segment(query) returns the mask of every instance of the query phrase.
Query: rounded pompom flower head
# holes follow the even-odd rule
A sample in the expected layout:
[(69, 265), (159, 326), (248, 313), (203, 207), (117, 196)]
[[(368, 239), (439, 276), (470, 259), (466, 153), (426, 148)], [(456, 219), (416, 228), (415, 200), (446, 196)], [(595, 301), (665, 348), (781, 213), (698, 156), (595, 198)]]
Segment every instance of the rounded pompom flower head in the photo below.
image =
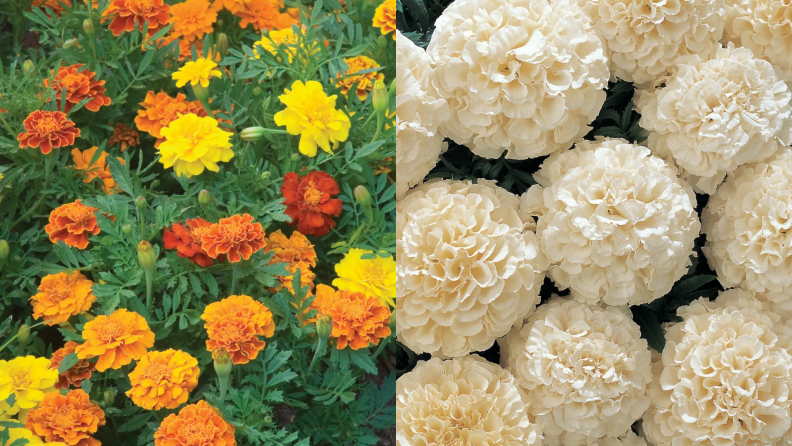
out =
[(224, 350), (231, 356), (233, 364), (244, 364), (257, 357), (259, 351), (265, 347), (266, 343), (258, 338), (258, 336), (273, 337), (275, 330), (275, 325), (271, 312), (266, 306), (246, 295), (234, 295), (207, 306), (201, 318), (206, 322), (205, 327), (210, 339), (206, 341), (207, 351)]
[(70, 446), (100, 446), (101, 442), (95, 439), (90, 435), (97, 432), (98, 428), (106, 423), (104, 413), (100, 407), (90, 401), (88, 393), (76, 388), (64, 396), (57, 392), (50, 393), (45, 396), (40, 408), (28, 412), (25, 422), (25, 427), (48, 442), (62, 442)]
[(231, 134), (219, 128), (217, 120), (208, 116), (202, 117), (192, 114), (184, 114), (160, 130), (164, 140), (158, 147), (158, 153), (162, 156), (160, 160), (165, 168), (173, 168), (177, 175), (189, 178), (200, 174), (206, 169), (215, 172), (219, 171), (218, 162), (226, 162), (231, 160), (234, 156), (230, 140)]
[(324, 172), (315, 171), (301, 177), (291, 171), (285, 175), (281, 192), (284, 197), (284, 204), (288, 206), (285, 212), (292, 220), (292, 225), (297, 225), (297, 230), (305, 235), (324, 236), (337, 225), (332, 217), (338, 217), (342, 210), (342, 203), (340, 199), (334, 198), (339, 192), (338, 184), (333, 177)]
[(377, 253), (374, 258), (367, 259), (361, 258), (365, 255), (373, 255), (374, 252), (353, 247), (335, 267), (335, 271), (338, 277), (331, 283), (340, 290), (358, 292), (377, 297), (384, 303), (391, 307), (395, 306), (396, 288), (396, 263), (392, 256), (381, 257)]
[(209, 226), (201, 235), (202, 247), (210, 257), (217, 258), (222, 255), (227, 256), (228, 261), (233, 263), (248, 259), (255, 253), (264, 248), (266, 243), (262, 225), (258, 223), (253, 223), (253, 217), (248, 214), (242, 214), (220, 219), (220, 221)]
[(726, 0), (724, 40), (732, 42), (737, 46), (749, 49), (759, 58), (766, 60), (781, 69), (782, 77), (787, 83), (792, 84), (792, 24), (792, 0)]
[[(84, 359), (80, 359), (71, 367), (59, 375), (58, 381), (55, 385), (55, 389), (66, 389), (72, 386), (77, 387), (81, 387), (82, 381), (91, 378), (93, 372), (96, 368), (94, 363)], [(50, 368), (57, 371), (62, 362), (69, 354), (74, 352), (75, 349), (79, 344), (73, 341), (68, 341), (63, 348), (56, 350), (53, 354), (51, 360)]]
[(396, 4), (395, 0), (385, 0), (375, 9), (375, 15), (373, 19), (372, 26), (380, 29), (382, 35), (386, 35), (396, 30)]
[(74, 144), (75, 138), (81, 135), (80, 129), (76, 128), (74, 122), (68, 119), (66, 115), (59, 111), (53, 111), (40, 110), (32, 112), (24, 121), (23, 125), (26, 130), (18, 135), (19, 147), (23, 149), (28, 147), (35, 148), (40, 148), (43, 154), (49, 154), (53, 148), (65, 147)]
[(158, 147), (164, 140), (161, 130), (181, 116), (187, 114), (193, 114), (202, 117), (207, 116), (206, 111), (198, 100), (194, 101), (187, 101), (186, 96), (180, 93), (174, 98), (163, 92), (156, 93), (148, 91), (145, 100), (140, 104), (143, 108), (139, 110), (135, 122), (139, 130), (147, 132), (158, 140), (154, 147)]
[(276, 30), (285, 29), (298, 24), (299, 20), (295, 16), (279, 11), (283, 6), (283, 0), (240, 0), (242, 7), (234, 14), (241, 19), (239, 23), (241, 28), (245, 28), (251, 23), (258, 33), (267, 30)]
[[(164, 231), (163, 236), (163, 242), (166, 249), (176, 249), (178, 256), (189, 260), (193, 263), (207, 268), (213, 264), (213, 258), (209, 256), (203, 248), (201, 238), (206, 231), (212, 224), (205, 220), (200, 218), (186, 220), (187, 226), (180, 224), (174, 224), (171, 228)], [(218, 256), (218, 261), (222, 261), (225, 256)]]
[(217, 12), (211, 9), (209, 0), (186, 0), (186, 1), (172, 5), (170, 9), (171, 17), (170, 21), (173, 25), (170, 36), (179, 37), (187, 41), (202, 40), (205, 34), (209, 34), (213, 32), (213, 25), (217, 19)]
[(202, 87), (208, 87), (211, 78), (215, 77), (220, 78), (223, 74), (217, 69), (217, 64), (210, 59), (200, 58), (194, 61), (189, 61), (181, 68), (176, 72), (173, 73), (172, 77), (176, 82), (176, 87), (183, 87), (188, 83), (193, 86), (199, 85)]
[(95, 213), (100, 209), (83, 205), (79, 199), (74, 202), (62, 205), (52, 211), (49, 217), (49, 223), (45, 226), (45, 230), (49, 236), (50, 241), (54, 243), (62, 241), (69, 246), (81, 249), (85, 249), (89, 242), (89, 235), (96, 235), (100, 233), (100, 230)]
[(348, 96), (349, 92), (354, 89), (359, 100), (363, 103), (367, 98), (369, 93), (373, 88), (374, 82), (378, 80), (383, 81), (385, 77), (383, 73), (379, 72), (373, 72), (362, 74), (354, 74), (360, 71), (369, 69), (380, 68), (376, 61), (365, 56), (355, 56), (357, 57), (343, 59), (349, 68), (344, 74), (338, 73), (338, 77), (341, 78), (335, 85), (342, 88), (342, 94)]
[(285, 109), (275, 114), (274, 119), (276, 124), (280, 126), (286, 126), (286, 131), (292, 135), (300, 135), (299, 151), (303, 154), (313, 158), (317, 153), (317, 146), (326, 152), (332, 154), (339, 144), (347, 139), (351, 124), (347, 115), (336, 109), (336, 95), (328, 96), (324, 93), (322, 84), (316, 81), (309, 81), (304, 84), (300, 81), (296, 81), (291, 85), (291, 90), (286, 89), (284, 94), (279, 96), (280, 101), (285, 105)]
[(125, 393), (137, 405), (147, 410), (171, 409), (176, 408), (188, 400), (189, 393), (197, 386), (200, 370), (196, 359), (187, 353), (180, 350), (169, 349), (162, 352), (154, 351), (146, 353), (137, 363), (135, 368), (129, 375), (132, 388)]
[(180, 410), (178, 414), (170, 414), (163, 420), (158, 429), (154, 434), (154, 440), (155, 446), (236, 446), (236, 441), (234, 436), (235, 428), (231, 424), (226, 422), (218, 412), (202, 399), (196, 404), (189, 405)]
[[(18, 357), (11, 360), (0, 360), (0, 410), (10, 415), (16, 415), (20, 409), (25, 410), (34, 408), (41, 402), (45, 395), (53, 391), (55, 385), (58, 381), (58, 371), (50, 368), (50, 360), (46, 358), (39, 358), (32, 356)], [(13, 406), (9, 406), (6, 401), (11, 395), (15, 396)]]
[(134, 147), (138, 145), (140, 141), (138, 132), (123, 123), (116, 123), (113, 134), (108, 141), (108, 145), (120, 144), (120, 151), (123, 152), (129, 147)]
[(477, 355), (472, 355), (445, 361), (437, 358), (419, 362), (415, 368), (398, 379), (396, 399), (396, 435), (400, 444), (432, 446), (456, 445), (521, 446), (542, 446), (541, 428), (526, 410), (527, 400), (511, 374), (496, 364), (489, 363)]
[(92, 291), (93, 282), (82, 275), (81, 271), (75, 271), (71, 273), (62, 272), (45, 276), (38, 287), (39, 292), (30, 298), (33, 308), (33, 318), (38, 319), (43, 318), (45, 325), (54, 325), (68, 320), (70, 316), (78, 315), (89, 310), (96, 297)]
[(151, 36), (167, 25), (170, 19), (170, 6), (165, 4), (164, 0), (112, 0), (102, 15), (105, 18), (112, 20), (109, 27), (115, 37), (124, 32), (132, 32), (136, 26), (141, 33), (147, 23), (148, 25), (148, 35)]
[(85, 342), (74, 349), (78, 359), (87, 359), (98, 357), (96, 367), (99, 372), (103, 372), (108, 369), (117, 369), (128, 364), (133, 360), (138, 360), (145, 354), (147, 349), (153, 346), (155, 337), (144, 318), (138, 314), (124, 309), (120, 309), (115, 311), (108, 316), (100, 315), (85, 324), (82, 335)]
[(288, 276), (279, 276), (278, 279), (281, 285), (273, 291), (278, 291), (284, 287), (293, 292), (293, 275), (298, 269), (300, 272), (302, 287), (308, 286), (312, 288), (315, 275), (310, 269), (316, 266), (317, 256), (315, 249), (306, 236), (295, 230), (290, 237), (286, 237), (280, 229), (269, 235), (266, 240), (265, 253), (274, 253), (268, 264), (287, 263), (286, 269), (292, 274)]
[[(85, 104), (85, 108), (91, 111), (96, 112), (103, 106), (111, 105), (111, 99), (105, 95), (104, 80), (99, 81), (95, 80), (95, 73), (86, 69), (82, 70), (85, 64), (76, 64), (71, 66), (61, 67), (56, 76), (53, 70), (54, 79), (51, 87), (55, 92), (55, 97), (59, 106), (63, 101), (62, 95), (64, 90), (66, 95), (65, 100), (65, 111), (68, 112), (77, 104), (86, 99), (91, 99)], [(44, 79), (44, 85), (50, 88), (50, 83), (49, 79)]]
[(340, 350), (349, 346), (353, 351), (373, 345), (378, 345), (380, 339), (390, 336), (391, 332), (389, 326), (391, 313), (388, 306), (375, 297), (363, 293), (341, 290), (337, 291), (327, 285), (319, 284), (316, 289), (316, 296), (310, 307), (317, 309), (317, 318), (323, 315), (331, 317), (333, 322), (331, 337), (336, 339), (336, 347)]

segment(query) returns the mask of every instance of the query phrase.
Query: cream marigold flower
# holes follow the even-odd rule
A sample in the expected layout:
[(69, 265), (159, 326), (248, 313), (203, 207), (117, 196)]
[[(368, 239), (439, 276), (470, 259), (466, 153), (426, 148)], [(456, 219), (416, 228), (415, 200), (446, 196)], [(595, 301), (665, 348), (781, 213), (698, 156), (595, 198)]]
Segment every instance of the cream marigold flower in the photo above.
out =
[(383, 36), (396, 30), (396, 4), (395, 0), (384, 0), (376, 9), (372, 24), (374, 28), (379, 28)]
[(359, 100), (363, 103), (368, 96), (368, 92), (373, 89), (374, 82), (378, 80), (383, 81), (385, 77), (382, 72), (372, 72), (363, 74), (355, 75), (359, 71), (377, 68), (381, 68), (379, 64), (371, 58), (364, 56), (355, 56), (357, 57), (343, 59), (349, 68), (344, 74), (338, 73), (338, 77), (341, 78), (335, 85), (342, 88), (342, 93), (347, 97), (350, 90), (354, 89)]
[(648, 441), (657, 446), (705, 444), (712, 445), (779, 446), (788, 444), (792, 438), (792, 400), (788, 397), (792, 391), (792, 328), (743, 290), (724, 291), (715, 301), (702, 298), (676, 311), (683, 321), (672, 325), (666, 330), (666, 345), (661, 358), (654, 363), (656, 379), (650, 386), (648, 394), (652, 403), (643, 418), (643, 428)]
[(458, 143), (466, 145), (477, 155), (489, 158), (499, 158), (505, 150), (507, 159), (522, 159), (542, 156), (570, 148), (575, 140), (587, 134), (606, 97), (604, 92), (609, 76), (603, 45), (580, 8), (566, 0), (461, 0), (451, 4), (436, 22), (436, 29), (427, 50), (434, 67), (432, 82), (440, 97), (447, 101), (451, 110), (450, 119), (440, 125), (442, 132)]
[(172, 5), (170, 9), (171, 17), (170, 22), (173, 26), (171, 30), (171, 36), (181, 38), (189, 42), (202, 39), (204, 35), (213, 32), (213, 25), (217, 19), (217, 12), (211, 8), (209, 0), (186, 0), (186, 1)]
[(369, 254), (374, 254), (374, 252), (353, 247), (335, 267), (337, 278), (331, 283), (340, 290), (358, 292), (379, 298), (384, 303), (391, 307), (395, 306), (396, 288), (396, 263), (392, 256), (384, 257), (377, 255), (372, 259), (363, 259), (362, 256)]
[(546, 260), (539, 249), (532, 216), (521, 209), (520, 198), (488, 181), (479, 180), (478, 184), (456, 181), (433, 181), (413, 189), (400, 201), (397, 210), (397, 296), (395, 310), (398, 315), (397, 335), (402, 343), (415, 352), (451, 357), (488, 349), (497, 338), (504, 336), (513, 325), (532, 312), (539, 302), (539, 290), (543, 282)]
[(45, 324), (52, 325), (67, 321), (70, 316), (77, 315), (89, 310), (96, 297), (92, 291), (93, 282), (85, 277), (80, 271), (75, 270), (71, 273), (63, 272), (45, 276), (38, 287), (39, 292), (30, 298), (34, 310), (33, 317), (37, 319), (43, 318)]
[(164, 140), (158, 147), (158, 153), (162, 156), (160, 160), (165, 168), (173, 168), (177, 175), (189, 178), (200, 174), (206, 169), (215, 172), (219, 171), (218, 162), (229, 162), (234, 156), (230, 139), (232, 134), (219, 128), (217, 119), (206, 116), (202, 117), (192, 114), (184, 114), (160, 130)]
[(772, 155), (779, 147), (792, 145), (792, 92), (776, 74), (771, 64), (754, 58), (750, 50), (737, 48), (730, 44), (708, 60), (693, 55), (678, 66), (676, 75), (663, 88), (647, 92), (639, 92), (636, 100), (637, 110), (641, 115), (640, 126), (649, 131), (648, 146), (659, 156), (671, 160), (681, 167), (683, 178), (687, 179), (698, 193), (714, 193), (718, 184), (741, 164), (760, 161)]
[(396, 435), (398, 444), (434, 446), (470, 444), (493, 446), (540, 446), (542, 442), (541, 428), (527, 411), (525, 394), (516, 384), (514, 377), (507, 371), (475, 355), (444, 361), (436, 357), (420, 363), (410, 372), (400, 377), (397, 382), (396, 409)]
[(397, 30), (396, 34), (396, 127), (397, 131), (396, 142), (396, 177), (397, 199), (401, 198), (409, 188), (420, 183), (437, 163), (440, 154), (447, 149), (447, 144), (443, 142), (444, 138), (437, 126), (450, 118), (448, 104), (445, 99), (440, 98), (431, 83), (430, 75), (432, 71), (430, 58), (423, 49), (419, 48)]
[(196, 359), (187, 353), (180, 350), (169, 349), (162, 352), (155, 351), (149, 352), (142, 356), (129, 376), (132, 387), (126, 394), (137, 405), (147, 410), (159, 410), (163, 408), (171, 409), (176, 408), (187, 401), (190, 392), (197, 386), (200, 370)]
[(732, 42), (737, 46), (750, 49), (757, 57), (768, 61), (782, 70), (781, 78), (792, 85), (792, 28), (792, 0), (726, 0), (724, 40)]
[(341, 142), (346, 141), (351, 124), (347, 115), (335, 108), (337, 95), (328, 96), (324, 93), (322, 84), (316, 81), (309, 81), (304, 84), (298, 80), (293, 83), (290, 90), (286, 88), (284, 94), (279, 96), (280, 101), (287, 107), (274, 115), (276, 125), (285, 126), (288, 133), (294, 135), (301, 135), (299, 146), (299, 151), (305, 155), (312, 157), (316, 156), (318, 146), (331, 155)]
[(234, 435), (235, 430), (234, 426), (224, 420), (219, 412), (202, 399), (196, 404), (192, 404), (185, 407), (177, 414), (172, 414), (165, 418), (154, 435), (155, 446), (236, 446), (236, 441)]
[(614, 438), (626, 434), (632, 424), (640, 418), (650, 404), (645, 388), (652, 379), (651, 358), (647, 343), (641, 336), (640, 329), (627, 308), (591, 306), (571, 300), (556, 298), (537, 309), (522, 328), (514, 328), (502, 344), (501, 362), (515, 376), (517, 383), (526, 393), (526, 410), (543, 424), (545, 437), (549, 445), (566, 446), (583, 446), (604, 438)]
[[(0, 410), (9, 415), (16, 415), (20, 410), (27, 410), (36, 407), (48, 393), (55, 391), (54, 387), (58, 380), (58, 374), (57, 370), (50, 369), (50, 360), (46, 358), (39, 358), (31, 356), (17, 357), (11, 360), (0, 360)], [(13, 406), (9, 405), (6, 401), (11, 395), (15, 396)]]
[(544, 189), (543, 196), (546, 213), (540, 217), (537, 228), (543, 251), (552, 261), (548, 273), (560, 289), (570, 288), (573, 299), (590, 304), (602, 302), (608, 305), (636, 305), (650, 302), (668, 293), (676, 280), (685, 275), (700, 227), (695, 209), (696, 199), (690, 186), (678, 178), (675, 170), (659, 158), (652, 156), (648, 149), (631, 144), (624, 140), (598, 137), (596, 141), (580, 141), (574, 150), (552, 156), (545, 161), (535, 178)]
[(99, 372), (103, 372), (108, 369), (117, 369), (128, 364), (133, 360), (138, 360), (145, 354), (147, 349), (153, 346), (155, 337), (144, 318), (138, 314), (124, 309), (120, 309), (115, 311), (108, 316), (100, 315), (85, 324), (82, 335), (85, 342), (74, 349), (78, 359), (87, 359), (98, 357), (96, 367)]
[(188, 83), (193, 86), (199, 85), (204, 88), (208, 87), (211, 78), (216, 77), (218, 78), (223, 77), (221, 71), (217, 69), (217, 65), (214, 61), (204, 58), (199, 58), (194, 61), (189, 61), (177, 71), (172, 74), (172, 78), (176, 81), (176, 86), (180, 88), (184, 86)]
[(29, 411), (25, 420), (25, 427), (48, 442), (63, 442), (70, 446), (101, 446), (101, 442), (90, 436), (106, 423), (104, 413), (100, 407), (90, 402), (89, 395), (81, 389), (75, 389), (64, 395), (56, 392), (47, 394), (44, 398), (39, 409)]

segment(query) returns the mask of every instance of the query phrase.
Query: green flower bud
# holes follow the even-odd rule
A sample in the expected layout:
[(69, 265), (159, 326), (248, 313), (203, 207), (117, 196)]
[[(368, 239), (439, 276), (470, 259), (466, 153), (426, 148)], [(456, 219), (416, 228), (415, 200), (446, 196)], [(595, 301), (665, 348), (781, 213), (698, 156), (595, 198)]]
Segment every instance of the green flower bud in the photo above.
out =
[(217, 50), (220, 55), (227, 55), (229, 48), (228, 36), (224, 33), (219, 33), (217, 40)]
[(373, 89), (372, 98), (372, 103), (373, 107), (377, 113), (383, 116), (386, 112), (388, 108), (389, 104), (389, 97), (388, 92), (383, 81), (379, 80), (376, 81)]
[(126, 224), (122, 226), (122, 230), (125, 235), (127, 235), (131, 234), (132, 230), (132, 226), (130, 224)]
[(22, 324), (19, 328), (18, 330), (17, 339), (20, 344), (26, 344), (30, 337), (30, 327), (26, 324)]
[(369, 207), (371, 204), (371, 196), (369, 192), (365, 186), (359, 184), (354, 190), (354, 197), (358, 203), (365, 207)]
[(152, 246), (148, 241), (143, 240), (139, 244), (137, 248), (139, 262), (141, 266), (144, 270), (149, 270), (153, 271), (156, 266), (156, 255)]
[(260, 96), (263, 92), (263, 91), (259, 86), (255, 86), (253, 90), (253, 95), (257, 97)]
[(240, 134), (241, 139), (245, 141), (258, 141), (265, 135), (266, 129), (262, 127), (249, 127), (242, 130)]
[(29, 59), (27, 59), (23, 64), (23, 70), (25, 74), (32, 72), (35, 68), (35, 64)]
[(394, 98), (395, 97), (397, 93), (396, 86), (396, 80), (394, 79), (391, 83), (391, 84), (389, 88), (389, 96), (390, 98)]
[(333, 324), (332, 318), (328, 315), (322, 314), (318, 316), (316, 324), (316, 330), (317, 334), (322, 341), (326, 341), (330, 336), (332, 332)]
[(212, 355), (214, 360), (214, 365), (215, 371), (220, 379), (226, 379), (230, 376), (232, 369), (232, 364), (231, 357), (227, 350), (221, 348), (214, 351)]
[(301, 158), (300, 157), (299, 153), (293, 153), (290, 158), (291, 158), (292, 161), (297, 161)]
[(204, 189), (200, 191), (198, 195), (198, 199), (199, 203), (203, 206), (205, 206), (209, 204), (211, 200), (211, 195), (209, 191)]
[(106, 390), (103, 394), (103, 396), (104, 402), (106, 406), (111, 406), (114, 404), (115, 400), (115, 392), (114, 392), (110, 390)]
[(10, 246), (6, 240), (0, 239), (0, 264), (4, 263), (7, 259), (9, 255), (10, 250)]
[(141, 196), (138, 196), (135, 200), (135, 205), (137, 209), (143, 211), (146, 207), (147, 203), (145, 198)]
[(271, 177), (271, 173), (268, 171), (266, 171), (261, 174), (261, 180), (266, 181), (268, 181)]
[(88, 18), (83, 21), (83, 28), (86, 35), (91, 36), (95, 33), (95, 30), (93, 22), (90, 18)]

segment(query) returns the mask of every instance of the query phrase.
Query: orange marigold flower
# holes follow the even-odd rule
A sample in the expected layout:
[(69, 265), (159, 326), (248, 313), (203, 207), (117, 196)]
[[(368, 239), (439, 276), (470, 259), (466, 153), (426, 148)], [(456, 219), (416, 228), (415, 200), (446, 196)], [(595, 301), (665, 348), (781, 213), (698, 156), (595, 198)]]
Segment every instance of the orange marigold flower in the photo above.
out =
[[(396, 27), (396, 7), (395, 0), (386, 0), (377, 7), (373, 21), (373, 26), (381, 29), (382, 36), (395, 31)], [(396, 36), (394, 32), (393, 37), (395, 41)]]
[(163, 92), (156, 93), (149, 91), (146, 96), (145, 100), (139, 104), (144, 107), (139, 110), (135, 122), (139, 130), (147, 132), (157, 139), (154, 146), (158, 147), (164, 140), (161, 130), (182, 115), (191, 113), (201, 117), (208, 116), (200, 101), (187, 101), (186, 96), (180, 93), (174, 98)]
[(212, 352), (219, 348), (225, 350), (231, 355), (233, 364), (244, 364), (257, 357), (258, 352), (267, 344), (257, 336), (273, 337), (275, 330), (275, 325), (270, 310), (261, 303), (246, 295), (232, 295), (225, 299), (208, 305), (201, 317), (206, 321), (205, 325), (209, 338), (206, 342), (207, 350)]
[(202, 247), (210, 257), (217, 258), (221, 255), (225, 254), (231, 263), (247, 260), (255, 253), (262, 249), (266, 243), (263, 228), (260, 223), (253, 223), (253, 217), (248, 214), (243, 214), (224, 218), (212, 225), (201, 235)]
[(293, 285), (293, 274), (299, 269), (301, 277), (300, 283), (302, 287), (308, 286), (312, 288), (315, 275), (310, 269), (316, 266), (317, 255), (313, 245), (308, 240), (304, 235), (297, 231), (294, 231), (291, 237), (287, 237), (279, 230), (269, 235), (266, 241), (265, 253), (273, 252), (274, 254), (268, 264), (286, 263), (288, 264), (286, 268), (292, 275), (278, 277), (281, 286), (271, 290), (274, 292), (278, 291), (284, 287), (294, 293)]
[(152, 351), (146, 354), (138, 361), (135, 368), (129, 375), (132, 387), (126, 394), (137, 405), (147, 410), (158, 410), (164, 408), (173, 409), (186, 402), (190, 392), (197, 386), (200, 370), (196, 359), (190, 355), (180, 350), (169, 349), (163, 352)]
[(70, 446), (100, 446), (101, 442), (89, 436), (97, 431), (98, 427), (105, 424), (104, 413), (100, 407), (90, 402), (88, 394), (79, 388), (65, 395), (55, 392), (45, 395), (39, 408), (28, 412), (25, 422), (25, 427), (47, 442), (63, 442)]
[(170, 10), (172, 27), (171, 32), (173, 36), (180, 37), (188, 42), (202, 39), (204, 35), (213, 32), (213, 25), (217, 19), (217, 12), (211, 9), (210, 4), (208, 0), (188, 0), (184, 2), (172, 5)]
[(377, 68), (381, 67), (374, 60), (365, 56), (355, 56), (357, 57), (343, 59), (349, 68), (344, 74), (338, 73), (338, 78), (342, 78), (337, 82), (336, 86), (342, 88), (342, 94), (348, 96), (349, 91), (354, 88), (357, 96), (361, 102), (365, 101), (369, 93), (373, 88), (374, 82), (378, 80), (384, 80), (384, 74), (380, 72), (373, 72), (357, 75), (353, 74), (363, 70)]
[(39, 292), (30, 298), (34, 309), (33, 318), (38, 319), (43, 318), (45, 325), (54, 325), (68, 320), (70, 316), (79, 314), (89, 310), (96, 297), (92, 292), (93, 282), (82, 275), (79, 271), (75, 270), (72, 274), (64, 272), (45, 276), (38, 287)]
[[(83, 171), (84, 176), (83, 183), (91, 183), (95, 178), (99, 178), (103, 184), (103, 190), (108, 194), (113, 194), (117, 187), (106, 161), (108, 154), (103, 151), (94, 164), (90, 163), (99, 147), (95, 146), (82, 152), (76, 148), (71, 151), (75, 165), (75, 169)], [(117, 158), (123, 166), (126, 162), (121, 158)]]
[[(55, 389), (63, 389), (67, 388), (71, 385), (80, 388), (83, 380), (88, 379), (92, 376), (92, 372), (96, 369), (95, 364), (84, 359), (81, 359), (73, 366), (63, 373), (59, 374), (59, 381), (55, 385)], [(57, 370), (66, 356), (74, 351), (79, 344), (73, 341), (68, 341), (63, 348), (55, 351), (52, 356), (50, 368)]]
[[(106, 106), (111, 105), (111, 99), (105, 95), (104, 79), (99, 81), (95, 80), (95, 73), (88, 70), (80, 70), (85, 64), (76, 64), (60, 68), (56, 76), (53, 70), (52, 73), (54, 77), (51, 88), (56, 91), (57, 104), (60, 105), (62, 101), (62, 94), (65, 89), (66, 95), (65, 111), (68, 112), (77, 104), (86, 99), (92, 99), (84, 105), (86, 109), (95, 112), (99, 110), (101, 106)], [(45, 79), (44, 82), (45, 87), (50, 87), (49, 79)]]
[(327, 285), (319, 284), (316, 289), (316, 296), (311, 306), (317, 310), (317, 316), (321, 314), (330, 316), (333, 321), (331, 336), (337, 340), (337, 349), (343, 349), (348, 345), (354, 350), (367, 347), (371, 344), (377, 345), (380, 339), (387, 337), (391, 334), (389, 326), (390, 318), (390, 311), (387, 305), (383, 304), (379, 299), (359, 292), (337, 291)]
[(165, 418), (154, 435), (155, 446), (236, 446), (236, 441), (234, 436), (235, 428), (231, 424), (226, 422), (218, 412), (202, 399), (196, 404), (186, 406), (177, 414), (172, 414)]
[(250, 24), (259, 32), (266, 30), (278, 30), (288, 28), (294, 25), (298, 24), (298, 20), (290, 14), (279, 11), (283, 6), (282, 1), (276, 0), (249, 0), (241, 3), (245, 6), (233, 13), (240, 18), (240, 27), (245, 28)]
[[(176, 249), (179, 257), (188, 259), (192, 262), (203, 267), (207, 267), (213, 265), (213, 258), (209, 256), (201, 246), (201, 237), (212, 224), (205, 220), (200, 218), (186, 220), (187, 226), (179, 224), (175, 224), (169, 229), (164, 231), (163, 238), (164, 245), (166, 249)], [(225, 256), (218, 256), (218, 261), (222, 262)]]
[(118, 36), (123, 32), (131, 32), (137, 26), (139, 31), (143, 30), (146, 23), (148, 23), (148, 35), (152, 35), (168, 24), (170, 17), (170, 6), (165, 4), (163, 0), (112, 0), (102, 15), (103, 18), (112, 19), (109, 28), (112, 32), (114, 36)]
[(43, 154), (49, 154), (53, 148), (57, 148), (67, 146), (74, 144), (75, 138), (81, 135), (80, 129), (76, 128), (74, 122), (68, 119), (66, 115), (59, 111), (51, 111), (39, 110), (33, 112), (24, 120), (23, 125), (26, 130), (18, 135), (19, 147), (23, 149), (28, 147), (35, 148), (40, 148)]
[(296, 224), (298, 231), (306, 235), (325, 236), (336, 224), (332, 217), (338, 217), (342, 210), (342, 203), (340, 199), (331, 198), (339, 193), (338, 183), (326, 172), (314, 171), (300, 178), (296, 173), (287, 173), (284, 178), (284, 183), (280, 190), (285, 199), (283, 203), (287, 205), (286, 214), (292, 218), (292, 225)]
[(98, 357), (96, 367), (99, 372), (103, 372), (109, 368), (116, 369), (142, 357), (148, 348), (153, 346), (155, 337), (144, 318), (138, 314), (124, 309), (118, 309), (108, 316), (101, 315), (85, 324), (82, 335), (85, 342), (77, 347), (74, 351), (79, 359), (88, 359)]
[(113, 134), (108, 141), (108, 145), (120, 144), (120, 150), (122, 153), (129, 147), (136, 147), (139, 143), (139, 134), (137, 131), (122, 123), (116, 123)]
[(58, 239), (70, 246), (80, 249), (85, 249), (89, 242), (89, 234), (96, 235), (101, 232), (94, 213), (99, 209), (81, 204), (79, 199), (74, 202), (62, 205), (52, 211), (49, 217), (49, 224), (45, 225), (45, 230), (49, 236), (50, 241), (57, 244)]

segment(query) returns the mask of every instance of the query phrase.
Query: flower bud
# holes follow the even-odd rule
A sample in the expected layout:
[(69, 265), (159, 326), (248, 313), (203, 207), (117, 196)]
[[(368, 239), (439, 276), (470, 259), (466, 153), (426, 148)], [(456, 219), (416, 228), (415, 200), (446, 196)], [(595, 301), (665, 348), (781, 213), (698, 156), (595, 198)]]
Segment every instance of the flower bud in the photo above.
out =
[(154, 270), (156, 266), (156, 255), (152, 246), (148, 241), (143, 240), (139, 244), (137, 248), (139, 262), (141, 266), (144, 270)]
[(205, 206), (209, 204), (211, 199), (211, 195), (209, 191), (204, 189), (199, 192), (198, 196), (198, 200), (201, 205)]
[(222, 19), (218, 19), (216, 23), (218, 29), (221, 28), (222, 28), (223, 24), (224, 23)]
[(232, 364), (231, 357), (227, 350), (221, 348), (214, 351), (212, 354), (214, 361), (214, 365), (215, 371), (219, 378), (223, 379), (227, 379), (230, 375), (232, 370)]
[(354, 190), (354, 197), (358, 203), (365, 207), (369, 207), (371, 204), (371, 196), (369, 192), (365, 186), (359, 184)]
[(143, 211), (146, 207), (147, 203), (145, 198), (141, 196), (138, 196), (135, 200), (135, 205), (137, 209)]
[(266, 129), (262, 127), (249, 127), (242, 130), (240, 134), (241, 139), (245, 141), (258, 141), (265, 135)]
[(386, 50), (388, 46), (388, 39), (384, 36), (379, 36), (377, 40), (377, 44), (381, 50)]
[(229, 48), (228, 36), (224, 33), (219, 33), (217, 40), (217, 50), (220, 55), (227, 55)]
[(266, 181), (268, 181), (271, 177), (271, 173), (268, 171), (266, 171), (261, 174), (261, 180)]
[(64, 42), (62, 47), (65, 49), (71, 48), (72, 47), (78, 44), (78, 39), (69, 39)]
[(132, 226), (130, 224), (126, 224), (122, 226), (122, 230), (125, 235), (127, 235), (131, 234), (132, 230)]
[(29, 59), (27, 59), (23, 64), (23, 70), (25, 74), (32, 72), (35, 68), (35, 64)]
[(389, 104), (389, 95), (387, 90), (383, 81), (379, 80), (375, 82), (373, 90), (372, 99), (372, 103), (373, 107), (377, 113), (384, 116), (388, 108)]
[(293, 153), (290, 158), (291, 158), (292, 161), (296, 161), (300, 159), (300, 155), (297, 153)]
[(114, 392), (110, 390), (106, 390), (103, 394), (103, 396), (104, 402), (106, 406), (111, 406), (114, 404), (115, 400), (115, 394)]
[(21, 324), (18, 330), (17, 339), (20, 344), (26, 344), (30, 337), (30, 327), (26, 324)]
[(7, 259), (9, 255), (10, 249), (8, 242), (6, 240), (0, 239), (0, 264), (4, 263)]
[(257, 97), (261, 95), (263, 92), (263, 91), (260, 87), (256, 86), (253, 90), (253, 95)]
[(91, 36), (95, 33), (95, 30), (93, 22), (90, 18), (88, 18), (83, 21), (83, 28), (86, 35)]
[(316, 331), (318, 336), (321, 340), (326, 341), (330, 336), (332, 332), (333, 324), (332, 318), (328, 315), (322, 314), (318, 316), (316, 324)]

